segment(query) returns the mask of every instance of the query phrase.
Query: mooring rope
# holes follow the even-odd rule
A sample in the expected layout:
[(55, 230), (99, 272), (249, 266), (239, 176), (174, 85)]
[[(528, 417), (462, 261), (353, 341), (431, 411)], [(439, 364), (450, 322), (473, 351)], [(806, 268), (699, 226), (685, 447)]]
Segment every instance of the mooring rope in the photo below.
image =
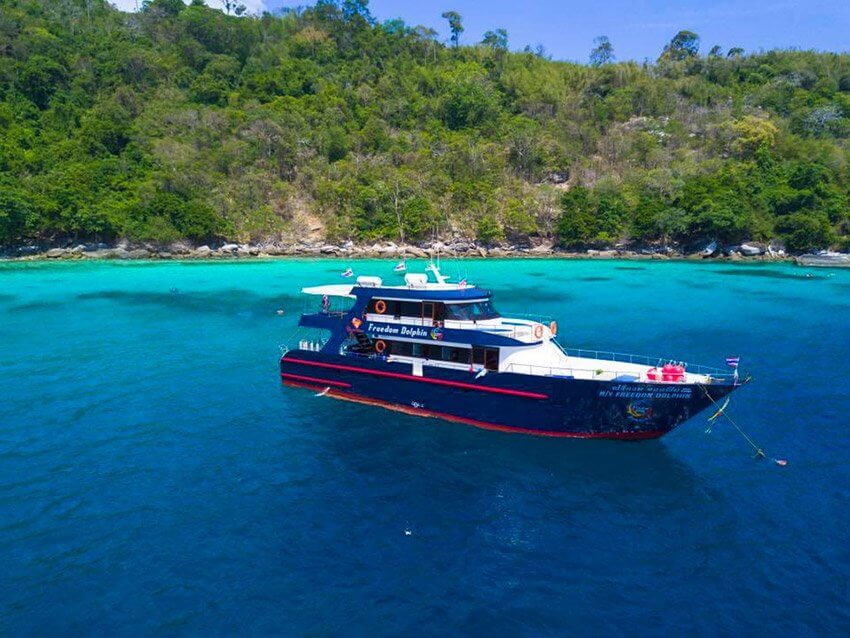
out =
[[(787, 465), (787, 460), (767, 456), (761, 447), (760, 448), (726, 412), (729, 403), (728, 399), (708, 421), (712, 421), (720, 416), (725, 417), (749, 444), (755, 450), (755, 458), (768, 458), (778, 465), (783, 466)], [(718, 403), (712, 398), (704, 386), (700, 386), (713, 405), (717, 407)]]

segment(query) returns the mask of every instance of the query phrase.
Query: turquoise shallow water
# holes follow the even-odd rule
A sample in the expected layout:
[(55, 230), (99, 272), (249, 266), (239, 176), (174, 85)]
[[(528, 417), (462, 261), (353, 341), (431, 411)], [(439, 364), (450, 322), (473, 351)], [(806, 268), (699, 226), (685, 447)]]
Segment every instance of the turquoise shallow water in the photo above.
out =
[[(660, 441), (639, 443), (539, 439), (491, 432), (340, 402), (280, 386), (277, 371), (278, 346), (293, 331), (301, 286), (341, 282), (342, 261), (288, 261), (235, 263), (5, 263), (0, 273), (0, 634), (268, 633), (437, 635), (452, 632), (510, 635), (722, 633), (824, 635), (850, 632), (848, 523), (850, 391), (850, 273), (755, 265), (529, 260), (450, 262), (445, 270), (493, 288), (501, 311), (555, 314), (565, 345), (678, 357), (720, 367), (726, 355), (738, 355), (757, 381), (734, 396), (731, 413), (769, 453), (789, 459), (787, 468), (752, 460), (748, 448), (727, 424), (706, 435), (704, 415)], [(393, 277), (390, 262), (354, 262), (357, 272)]]

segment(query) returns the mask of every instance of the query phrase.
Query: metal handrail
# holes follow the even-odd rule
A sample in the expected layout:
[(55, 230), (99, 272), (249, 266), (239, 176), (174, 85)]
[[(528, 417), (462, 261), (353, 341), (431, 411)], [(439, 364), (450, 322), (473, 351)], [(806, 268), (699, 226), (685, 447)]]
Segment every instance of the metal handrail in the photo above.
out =
[(532, 313), (511, 313), (509, 316), (501, 315), (502, 319), (520, 318), (536, 322), (548, 326), (554, 321), (554, 317), (551, 315)]
[[(655, 367), (669, 361), (678, 361), (678, 359), (669, 357), (654, 357), (624, 353), (571, 348), (561, 346), (561, 350), (568, 356), (591, 359), (640, 364)], [(715, 367), (684, 363), (686, 372), (716, 376), (733, 376), (728, 371)]]
[[(677, 381), (650, 380), (645, 378), (645, 373), (636, 372), (632, 370), (603, 370), (600, 374), (598, 369), (571, 367), (543, 366), (532, 364), (510, 363), (501, 371), (489, 370), (494, 373), (523, 374), (537, 376), (552, 376), (576, 377), (576, 372), (583, 373), (590, 373), (590, 380), (614, 380), (620, 377), (632, 377), (622, 382), (685, 384), (689, 382), (687, 376)], [(461, 370), (466, 368), (470, 364), (422, 358), (421, 361), (424, 367), (432, 367)], [(365, 359), (391, 361), (396, 355), (362, 354), (349, 351), (341, 352), (344, 356)], [(735, 378), (730, 374), (715, 375), (711, 374), (697, 373), (708, 377), (708, 383), (731, 383)], [(480, 364), (475, 364), (476, 370), (480, 368)]]
[(555, 376), (576, 377), (576, 372), (583, 373), (590, 373), (590, 379), (601, 379), (610, 375), (614, 379), (621, 377), (632, 377), (628, 382), (663, 383), (682, 384), (687, 383), (687, 373), (695, 374), (708, 377), (711, 382), (730, 382), (734, 380), (734, 375), (726, 373), (716, 374), (688, 371), (681, 379), (674, 381), (653, 380), (645, 378), (645, 373), (632, 370), (606, 370), (589, 368), (546, 366), (531, 364), (511, 363), (506, 366), (502, 373), (523, 374), (537, 376)]

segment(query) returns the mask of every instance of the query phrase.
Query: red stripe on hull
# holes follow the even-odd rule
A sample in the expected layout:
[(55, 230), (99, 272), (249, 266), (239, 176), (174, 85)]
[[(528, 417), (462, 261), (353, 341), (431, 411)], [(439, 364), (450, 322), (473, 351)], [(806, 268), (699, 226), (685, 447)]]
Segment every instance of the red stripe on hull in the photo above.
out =
[(337, 387), (350, 388), (351, 384), (343, 382), (314, 377), (307, 376), (288, 373), (281, 373), (282, 378), (287, 379), (300, 380), (313, 383), (317, 383), (323, 386), (333, 386)]
[(539, 393), (477, 385), (466, 383), (433, 378), (421, 377), (411, 375), (361, 368), (346, 365), (304, 360), (293, 358), (284, 358), (280, 361), (332, 369), (342, 370), (365, 374), (413, 381), (460, 388), (471, 390), (501, 394), (533, 399), (549, 399), (548, 395)]
[[(414, 408), (404, 405), (391, 403), (346, 392), (330, 389), (326, 395), (331, 397), (362, 404), (379, 407), (414, 416), (437, 418), (447, 421), (469, 425), (483, 429), (515, 434), (522, 434), (555, 438), (607, 439), (628, 440), (643, 440), (659, 438), (667, 431), (624, 432), (600, 433), (564, 432), (539, 430), (495, 424), (435, 411)], [(315, 390), (315, 387), (292, 381), (284, 381), (284, 385)]]

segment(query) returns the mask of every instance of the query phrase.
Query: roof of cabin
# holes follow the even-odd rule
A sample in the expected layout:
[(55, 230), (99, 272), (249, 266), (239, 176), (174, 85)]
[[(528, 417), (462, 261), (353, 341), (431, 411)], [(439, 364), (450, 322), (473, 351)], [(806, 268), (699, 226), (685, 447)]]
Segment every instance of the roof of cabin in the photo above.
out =
[(424, 286), (364, 286), (345, 284), (337, 284), (325, 285), (303, 288), (302, 292), (306, 294), (353, 298), (365, 298), (379, 297), (391, 299), (441, 301), (461, 301), (487, 298), (491, 296), (490, 291), (474, 286), (461, 286), (457, 284), (443, 284), (429, 283)]
[[(406, 273), (404, 279), (406, 284), (395, 286), (386, 286), (379, 276), (358, 276), (355, 284), (336, 284), (308, 287), (301, 289), (304, 294), (365, 299), (377, 297), (406, 300), (451, 301), (474, 300), (491, 297), (490, 291), (467, 285), (465, 278), (461, 283), (447, 283), (448, 277), (442, 275), (437, 265), (432, 262), (425, 268), (436, 277), (437, 282), (429, 282), (427, 273)], [(353, 274), (350, 268), (344, 274), (349, 277)]]

